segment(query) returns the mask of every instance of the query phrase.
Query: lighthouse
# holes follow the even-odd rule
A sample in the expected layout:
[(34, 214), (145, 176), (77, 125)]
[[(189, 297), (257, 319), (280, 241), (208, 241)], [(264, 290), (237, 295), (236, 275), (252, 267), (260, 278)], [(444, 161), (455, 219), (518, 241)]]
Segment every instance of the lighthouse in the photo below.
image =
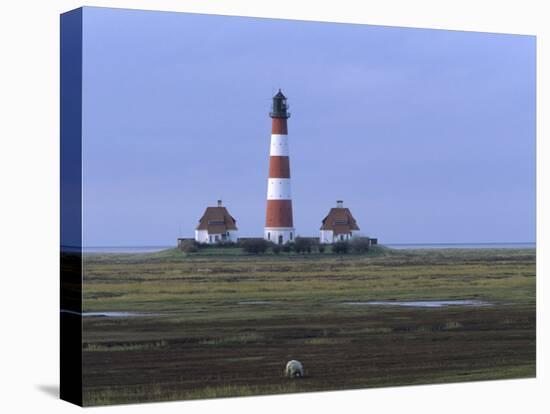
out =
[(290, 116), (286, 97), (279, 88), (279, 92), (273, 97), (272, 110), (269, 114), (272, 119), (272, 126), (267, 195), (266, 222), (264, 232), (264, 239), (279, 244), (283, 244), (294, 241), (295, 231), (293, 224), (292, 201), (291, 195), (289, 149), (287, 120)]

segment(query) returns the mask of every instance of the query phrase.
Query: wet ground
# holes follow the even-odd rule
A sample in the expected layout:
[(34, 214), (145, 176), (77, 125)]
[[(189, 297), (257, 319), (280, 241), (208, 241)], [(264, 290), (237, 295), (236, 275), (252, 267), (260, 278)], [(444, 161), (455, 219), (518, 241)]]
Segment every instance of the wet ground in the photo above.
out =
[[(385, 257), (339, 257), (331, 255), (253, 257), (240, 255), (183, 257), (174, 253), (155, 256), (130, 255), (88, 258), (84, 293), (83, 344), (84, 398), (87, 405), (342, 389), (495, 379), (534, 377), (536, 369), (535, 253), (531, 250), (401, 252)], [(284, 365), (291, 359), (302, 361), (306, 372), (305, 379), (290, 381), (283, 376)]]

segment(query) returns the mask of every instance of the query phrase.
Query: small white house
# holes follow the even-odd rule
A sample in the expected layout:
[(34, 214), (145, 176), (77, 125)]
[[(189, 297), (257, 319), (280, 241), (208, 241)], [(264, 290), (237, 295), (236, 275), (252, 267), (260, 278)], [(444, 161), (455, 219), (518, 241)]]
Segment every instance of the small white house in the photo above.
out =
[(226, 208), (222, 206), (222, 201), (219, 199), (216, 207), (207, 207), (195, 230), (195, 241), (201, 243), (214, 244), (222, 242), (237, 242), (237, 232), (236, 221), (228, 212)]
[(340, 241), (346, 241), (358, 236), (359, 230), (360, 230), (353, 216), (348, 208), (343, 208), (343, 200), (338, 200), (336, 208), (331, 208), (330, 212), (322, 221), (322, 225), (320, 229), (320, 243), (325, 244), (331, 244)]

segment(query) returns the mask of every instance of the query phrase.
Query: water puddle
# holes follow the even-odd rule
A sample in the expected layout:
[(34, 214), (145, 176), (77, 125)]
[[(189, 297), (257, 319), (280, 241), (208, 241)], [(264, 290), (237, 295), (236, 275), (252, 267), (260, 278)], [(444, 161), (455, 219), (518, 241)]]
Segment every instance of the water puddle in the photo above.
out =
[(81, 313), (73, 311), (67, 310), (61, 310), (61, 313), (64, 313), (76, 315), (84, 317), (98, 317), (121, 318), (133, 317), (146, 316), (154, 316), (154, 314), (133, 312), (105, 311), (107, 312), (83, 312)]
[(492, 304), (488, 302), (480, 300), (425, 300), (423, 301), (363, 301), (341, 302), (342, 305), (361, 306), (359, 305), (382, 306), (389, 306), (412, 307), (433, 308), (453, 306), (491, 306)]
[[(494, 304), (480, 300), (433, 300), (411, 301), (397, 301), (390, 300), (386, 301), (354, 301), (340, 302), (339, 305), (352, 306), (391, 306), (406, 307), (429, 308), (436, 308), (454, 306), (474, 307), (485, 306), (490, 306)], [(120, 311), (86, 312), (81, 313), (69, 310), (61, 310), (61, 313), (71, 314), (84, 317), (126, 318), (133, 317), (142, 317), (161, 316), (162, 314), (136, 312)], [(247, 301), (240, 301), (236, 303), (239, 305), (276, 305), (282, 303), (277, 301), (249, 300)]]

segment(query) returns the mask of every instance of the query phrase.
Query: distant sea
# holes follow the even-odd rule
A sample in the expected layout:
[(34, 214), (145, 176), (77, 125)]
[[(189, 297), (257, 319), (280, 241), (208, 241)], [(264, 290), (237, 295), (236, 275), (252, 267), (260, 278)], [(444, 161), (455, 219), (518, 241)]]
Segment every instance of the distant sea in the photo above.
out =
[[(392, 243), (382, 244), (385, 246), (396, 249), (481, 249), (485, 248), (489, 249), (500, 248), (535, 248), (537, 243), (531, 242), (511, 242), (507, 243)], [(155, 252), (172, 248), (176, 246), (163, 245), (165, 246), (93, 246), (84, 248), (84, 252), (89, 253), (148, 253)]]
[(465, 249), (481, 249), (485, 248), (489, 249), (502, 248), (511, 248), (515, 249), (520, 248), (536, 248), (536, 242), (520, 242), (498, 243), (491, 243), (397, 243), (393, 244), (393, 243), (384, 244), (385, 246), (396, 249), (450, 249), (454, 248)]

